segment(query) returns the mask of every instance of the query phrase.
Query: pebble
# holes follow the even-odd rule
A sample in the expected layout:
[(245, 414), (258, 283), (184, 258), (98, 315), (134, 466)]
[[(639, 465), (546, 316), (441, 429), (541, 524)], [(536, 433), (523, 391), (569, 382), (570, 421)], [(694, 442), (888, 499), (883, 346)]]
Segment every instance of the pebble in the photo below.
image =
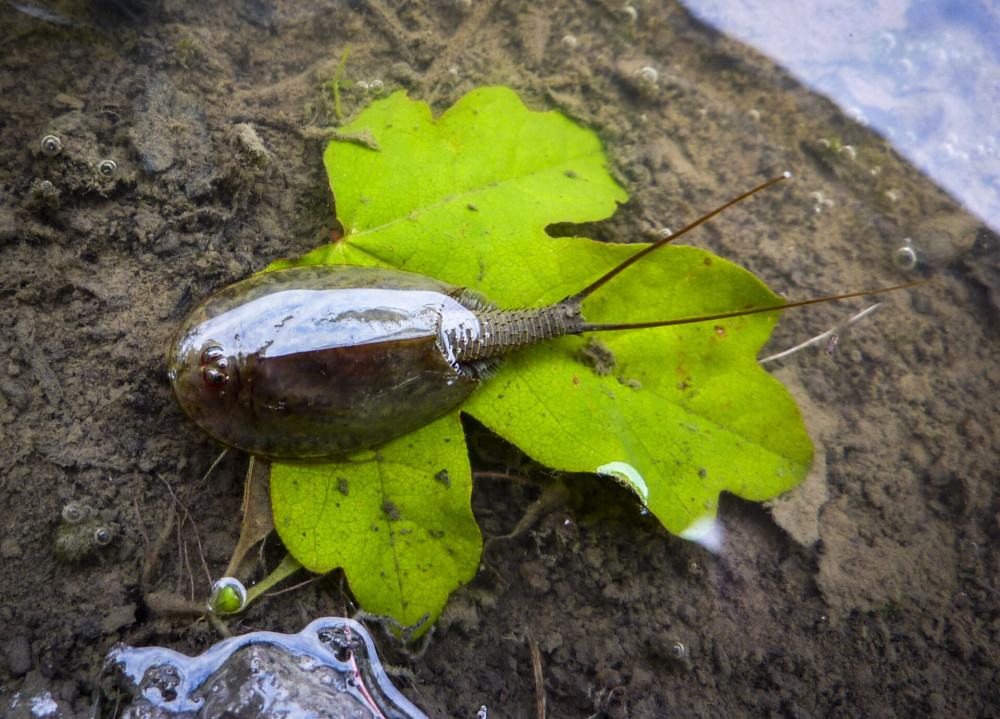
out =
[(19, 559), (22, 555), (22, 550), (17, 540), (12, 537), (5, 537), (0, 544), (0, 556), (4, 559)]

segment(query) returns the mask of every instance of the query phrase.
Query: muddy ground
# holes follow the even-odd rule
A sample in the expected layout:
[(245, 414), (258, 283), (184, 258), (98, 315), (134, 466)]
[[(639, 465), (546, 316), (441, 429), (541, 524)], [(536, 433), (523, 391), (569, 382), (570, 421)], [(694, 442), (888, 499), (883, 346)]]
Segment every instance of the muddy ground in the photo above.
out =
[[(537, 641), (550, 717), (991, 717), (1000, 716), (1000, 642), (997, 366), (998, 240), (876, 137), (763, 58), (694, 21), (675, 2), (636, 1), (633, 14), (601, 0), (534, 3), (491, 0), (151, 2), (49, 3), (49, 21), (0, 4), (0, 716), (28, 717), (30, 699), (48, 693), (62, 716), (87, 716), (100, 660), (113, 643), (159, 644), (196, 654), (220, 637), (207, 622), (171, 617), (152, 598), (201, 599), (235, 547), (245, 458), (229, 456), (205, 483), (200, 482), (220, 449), (175, 407), (163, 356), (175, 326), (198, 299), (285, 256), (302, 253), (325, 241), (336, 220), (321, 162), (323, 128), (338, 122), (325, 83), (350, 43), (343, 107), (349, 119), (372, 98), (357, 81), (404, 89), (441, 112), (469, 89), (490, 83), (511, 86), (535, 109), (557, 108), (599, 132), (632, 199), (611, 221), (588, 229), (603, 240), (650, 239), (786, 168), (796, 179), (723, 215), (688, 240), (745, 265), (786, 297), (801, 298), (936, 276), (937, 284), (888, 296), (880, 310), (843, 335), (833, 356), (813, 347), (774, 367), (801, 403), (820, 456), (807, 488), (773, 510), (731, 497), (723, 497), (724, 550), (717, 557), (639, 517), (627, 493), (589, 478), (571, 478), (572, 498), (522, 537), (488, 552), (475, 582), (454, 596), (421, 660), (386, 645), (385, 658), (413, 672), (396, 683), (432, 717), (473, 717), (482, 703), (493, 717), (536, 717), (538, 699), (529, 646)], [(228, 629), (298, 631), (310, 620), (351, 606), (336, 575), (256, 605)], [(486, 536), (509, 532), (538, 494), (537, 488), (491, 478), (480, 483), (473, 504)], [(830, 327), (867, 305), (858, 301), (785, 314), (769, 348), (782, 350)], [(67, 536), (61, 513), (73, 501), (94, 509), (87, 532)], [(922, 264), (906, 272), (893, 259), (907, 237), (914, 237)], [(59, 136), (61, 151), (49, 157), (40, 143), (47, 134)], [(102, 528), (112, 541), (93, 544)]]

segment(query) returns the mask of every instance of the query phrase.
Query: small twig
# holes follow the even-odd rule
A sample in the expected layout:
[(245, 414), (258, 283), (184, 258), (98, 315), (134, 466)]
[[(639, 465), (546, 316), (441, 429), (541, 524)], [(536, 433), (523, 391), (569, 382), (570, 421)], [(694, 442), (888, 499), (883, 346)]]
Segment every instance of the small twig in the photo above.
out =
[(266, 563), (265, 552), (267, 548), (267, 542), (266, 537), (258, 546), (258, 565), (259, 569), (264, 570), (266, 569)]
[[(183, 561), (184, 553), (181, 526), (179, 523), (174, 526), (174, 531), (176, 542), (176, 550), (178, 559)], [(178, 571), (174, 583), (174, 593), (180, 595), (180, 585), (184, 576)]]
[[(791, 348), (773, 355), (758, 360), (759, 365), (783, 359), (794, 354), (799, 351), (813, 345), (819, 344), (829, 339), (842, 333), (844, 329), (866, 317), (880, 307), (881, 303), (876, 303), (861, 311), (851, 317), (846, 321), (834, 327)], [(833, 345), (835, 348), (836, 344), (834, 341)]]
[(547, 696), (545, 691), (540, 652), (538, 647), (538, 643), (535, 639), (533, 635), (529, 630), (526, 637), (529, 649), (531, 654), (536, 691), (536, 699), (537, 719), (546, 719), (547, 709)]
[(228, 453), (228, 448), (223, 450), (219, 456), (214, 461), (197, 485), (200, 488)]
[(153, 542), (153, 544), (150, 554), (152, 561), (143, 569), (142, 576), (142, 587), (149, 589), (155, 566), (159, 561), (159, 559), (168, 543), (177, 513), (176, 507), (171, 503), (165, 513), (164, 519)]
[(322, 575), (317, 575), (289, 587), (262, 594), (261, 597), (270, 598), (278, 596), (282, 594), (290, 592), (308, 585), (316, 581), (322, 577)]
[(181, 520), (178, 524), (178, 532), (183, 525), (187, 520), (191, 522), (194, 535), (199, 551), (199, 556), (209, 584), (211, 586), (213, 580), (205, 559), (199, 533), (197, 526), (185, 505), (181, 502), (174, 492), (165, 478), (158, 474), (157, 477), (164, 484), (175, 503), (180, 507), (184, 514)]
[(507, 481), (515, 481), (523, 484), (527, 484), (531, 483), (531, 480), (525, 477), (502, 472), (484, 471), (474, 471), (472, 475), (474, 479), (493, 479)]
[(181, 530), (181, 525), (178, 525), (178, 540), (186, 571), (189, 578), (189, 599), (193, 601), (195, 597), (195, 587), (193, 573), (190, 568), (189, 556), (186, 543), (182, 541)]

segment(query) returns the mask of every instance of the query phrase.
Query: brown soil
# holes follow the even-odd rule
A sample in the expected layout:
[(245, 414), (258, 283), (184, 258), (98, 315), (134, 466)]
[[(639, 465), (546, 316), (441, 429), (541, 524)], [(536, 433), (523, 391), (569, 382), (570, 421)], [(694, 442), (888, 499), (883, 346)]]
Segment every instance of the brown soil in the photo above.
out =
[[(28, 699), (48, 692), (65, 716), (87, 714), (101, 657), (119, 640), (199, 652), (221, 636), (210, 623), (172, 618), (165, 605), (204, 597), (207, 571), (220, 576), (235, 545), (245, 459), (229, 456), (205, 483), (200, 482), (220, 449), (177, 410), (165, 374), (164, 350), (184, 313), (210, 291), (324, 242), (336, 221), (321, 162), (322, 127), (336, 123), (331, 97), (322, 88), (350, 43), (345, 79), (406, 89), (441, 112), (466, 91), (485, 84), (508, 84), (535, 109), (557, 108), (600, 132), (632, 200), (614, 219), (592, 230), (602, 239), (647, 239), (663, 226), (677, 227), (759, 181), (788, 168), (797, 179), (724, 214), (688, 240), (741, 263), (791, 299), (937, 276), (938, 283), (887, 297), (881, 310), (843, 334), (835, 355), (813, 347), (785, 361), (778, 375), (799, 397), (823, 460), (800, 496), (773, 509), (723, 497), (724, 552), (716, 556), (669, 535), (636, 510), (626, 491), (586, 478), (570, 478), (571, 499), (523, 536), (488, 550), (477, 580), (454, 597), (403, 690), (432, 717), (472, 717), (483, 703), (494, 717), (537, 717), (530, 642), (538, 642), (549, 717), (780, 716), (1000, 716), (1000, 568), (997, 481), (997, 341), (998, 239), (894, 154), (882, 139), (850, 121), (765, 59), (695, 22), (673, 2), (638, 1), (636, 18), (603, 0), (354, 2), (106, 0), (51, 5), (70, 28), (0, 5), (0, 649), (0, 716), (28, 716)], [(256, 605), (228, 629), (292, 631), (344, 607), (343, 583), (335, 576)], [(527, 510), (534, 493), (511, 482), (483, 480), (473, 501), (486, 536), (508, 533)], [(865, 306), (859, 302), (786, 314), (771, 345), (777, 351), (824, 330)], [(67, 534), (60, 513), (73, 500), (95, 510), (91, 520), (115, 537), (108, 546), (87, 546), (94, 533)], [(919, 238), (926, 264), (906, 275), (892, 261), (907, 236)], [(341, 99), (348, 118), (372, 99), (355, 85)], [(46, 157), (39, 142), (50, 132), (61, 139), (61, 153)], [(96, 171), (105, 158), (118, 163), (110, 178)], [(403, 664), (406, 657), (386, 646), (385, 658)]]

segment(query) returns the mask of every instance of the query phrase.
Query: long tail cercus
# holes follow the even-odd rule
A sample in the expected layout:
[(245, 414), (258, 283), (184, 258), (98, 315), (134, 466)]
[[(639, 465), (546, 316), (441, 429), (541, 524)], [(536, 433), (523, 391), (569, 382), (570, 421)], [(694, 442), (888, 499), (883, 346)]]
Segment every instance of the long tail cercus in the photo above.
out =
[[(886, 293), (926, 284), (932, 280), (921, 280), (898, 285), (804, 300), (764, 307), (754, 307), (728, 312), (655, 321), (628, 323), (599, 323), (583, 322), (578, 332), (589, 332), (651, 328), (696, 323), (777, 311), (840, 300)], [(555, 304), (578, 314), (583, 301), (617, 275), (647, 255), (670, 243), (734, 205), (757, 193), (791, 177), (791, 172), (786, 172), (734, 198), (675, 232), (653, 243), (618, 265), (583, 289)]]

